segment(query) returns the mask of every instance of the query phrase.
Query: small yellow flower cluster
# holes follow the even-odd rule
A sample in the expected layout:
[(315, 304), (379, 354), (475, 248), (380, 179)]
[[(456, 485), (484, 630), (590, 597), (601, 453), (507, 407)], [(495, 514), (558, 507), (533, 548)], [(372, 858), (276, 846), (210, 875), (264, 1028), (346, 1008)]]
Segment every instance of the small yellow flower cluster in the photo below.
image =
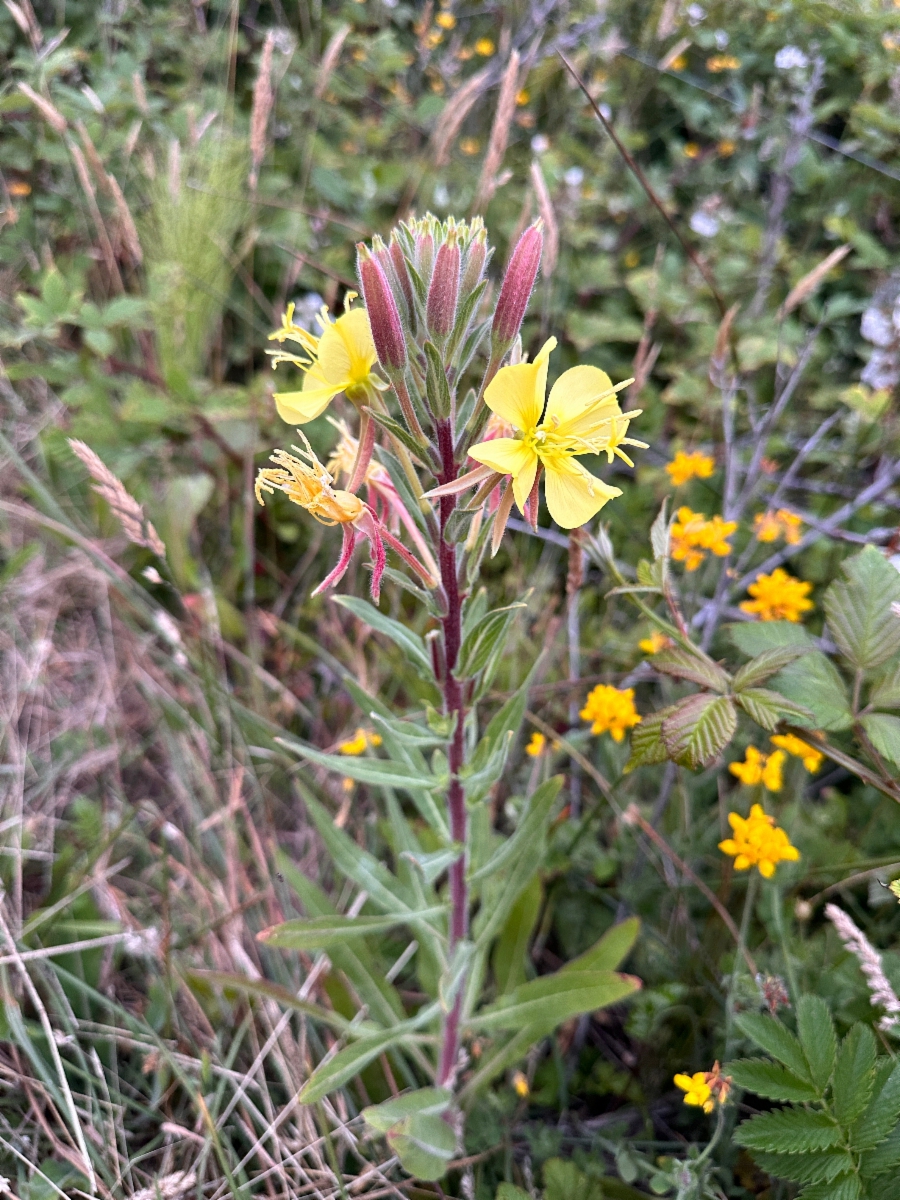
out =
[(673, 644), (671, 639), (659, 631), (655, 631), (647, 638), (641, 639), (638, 643), (639, 649), (646, 654), (651, 655), (658, 653), (662, 650), (668, 648)]
[(773, 621), (784, 620), (796, 623), (800, 621), (802, 614), (813, 609), (814, 605), (807, 595), (812, 589), (812, 584), (795, 578), (779, 567), (769, 575), (760, 574), (747, 590), (752, 600), (742, 602), (739, 607), (742, 611), (756, 615), (760, 621)]
[(725, 522), (719, 514), (708, 521), (703, 513), (696, 513), (686, 506), (682, 506), (677, 513), (677, 518), (671, 526), (670, 539), (672, 559), (685, 562), (686, 571), (696, 571), (709, 552), (719, 557), (724, 557), (730, 554), (732, 548), (726, 539), (738, 529), (737, 522)]
[(670, 68), (672, 71), (679, 72), (685, 70), (688, 64), (688, 60), (685, 54), (680, 54), (674, 58), (670, 64)]
[(466, 137), (460, 140), (459, 145), (461, 152), (468, 156), (473, 156), (479, 153), (481, 146), (479, 139), (472, 137)]
[(729, 767), (730, 772), (747, 786), (755, 786), (761, 783), (768, 791), (777, 792), (782, 788), (782, 769), (787, 756), (781, 748), (770, 755), (765, 755), (752, 745), (746, 749), (745, 762), (733, 762)]
[(537, 731), (532, 733), (531, 738), (525, 749), (526, 754), (531, 757), (537, 758), (544, 752), (546, 744), (546, 739), (545, 735)]
[(797, 861), (800, 857), (799, 851), (791, 844), (786, 832), (775, 824), (775, 819), (764, 812), (760, 804), (753, 804), (749, 818), (744, 818), (732, 811), (728, 818), (735, 837), (719, 842), (719, 849), (735, 859), (734, 868), (739, 871), (746, 870), (755, 865), (764, 878), (771, 878), (778, 863), (782, 861)]
[(718, 1060), (710, 1072), (697, 1072), (692, 1075), (676, 1074), (674, 1078), (675, 1085), (685, 1092), (684, 1103), (689, 1106), (702, 1107), (704, 1112), (711, 1113), (716, 1106), (725, 1106), (732, 1086), (732, 1077), (722, 1075)]
[(773, 542), (782, 537), (788, 545), (797, 545), (801, 539), (800, 529), (803, 521), (799, 516), (784, 509), (780, 509), (756, 515), (754, 519), (754, 532), (757, 540), (761, 542)]
[(741, 67), (741, 60), (733, 55), (722, 54), (715, 55), (707, 59), (706, 66), (711, 73), (720, 73), (724, 71), (735, 70)]
[(591, 733), (600, 734), (608, 731), (616, 742), (622, 742), (626, 730), (640, 723), (641, 719), (634, 706), (634, 689), (621, 690), (609, 685), (597, 685), (586, 698), (585, 706), (580, 713), (581, 718), (591, 723)]
[(343, 741), (338, 744), (338, 750), (342, 755), (355, 756), (362, 755), (368, 747), (376, 747), (382, 744), (382, 738), (376, 733), (358, 728), (352, 738)]
[(530, 1093), (530, 1088), (527, 1078), (522, 1071), (518, 1070), (513, 1073), (512, 1080), (512, 1086), (517, 1096), (523, 1099), (528, 1097)]
[(678, 487), (695, 477), (703, 479), (709, 478), (713, 473), (716, 461), (710, 456), (698, 451), (687, 453), (679, 450), (672, 461), (665, 467), (673, 486)]
[(482, 37), (477, 40), (474, 45), (475, 52), (478, 56), (485, 57), (490, 57), (495, 53), (496, 47), (494, 41), (488, 37)]
[(776, 746), (793, 756), (800, 758), (804, 767), (808, 772), (813, 773), (818, 771), (824, 759), (823, 753), (802, 739), (791, 734), (773, 735), (770, 740)]
[(717, 152), (723, 157), (730, 157), (736, 152), (736, 143), (730, 139), (723, 139), (717, 143)]
[(686, 158), (695, 159), (701, 154), (701, 148), (696, 142), (689, 142), (684, 144), (683, 151)]

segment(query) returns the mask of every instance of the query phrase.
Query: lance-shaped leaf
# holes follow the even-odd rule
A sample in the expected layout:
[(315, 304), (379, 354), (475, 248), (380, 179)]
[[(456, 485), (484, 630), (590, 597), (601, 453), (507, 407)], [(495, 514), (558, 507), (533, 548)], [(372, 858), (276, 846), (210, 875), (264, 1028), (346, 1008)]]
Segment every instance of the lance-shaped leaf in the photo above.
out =
[(872, 745), (878, 753), (896, 766), (900, 766), (900, 718), (891, 715), (880, 713), (870, 713), (861, 717), (859, 722)]
[(431, 342), (426, 341), (423, 347), (426, 359), (426, 390), (429, 407), (436, 418), (442, 419), (450, 416), (452, 405), (452, 398), (443, 362), (439, 351)]
[(651, 547), (656, 560), (667, 559), (669, 555), (670, 525), (668, 517), (668, 496), (663, 501), (661, 508), (651, 527), (650, 534)]
[(802, 646), (783, 646), (766, 650), (739, 668), (734, 677), (733, 690), (738, 692), (746, 688), (757, 687), (779, 671), (806, 653), (806, 648)]
[(731, 1076), (736, 1086), (745, 1089), (765, 1098), (786, 1102), (813, 1102), (821, 1098), (818, 1090), (806, 1081), (800, 1079), (779, 1065), (765, 1059), (758, 1058), (737, 1060), (726, 1064), (724, 1071)]
[(789, 700), (772, 690), (759, 687), (748, 687), (735, 695), (735, 701), (755, 722), (768, 731), (774, 731), (782, 719), (807, 722), (814, 721), (812, 711)]
[(841, 1139), (841, 1129), (829, 1114), (793, 1108), (776, 1110), (755, 1116), (741, 1125), (734, 1134), (734, 1141), (748, 1148), (785, 1153), (794, 1153), (821, 1150), (839, 1146)]
[(640, 932), (640, 918), (632, 917), (613, 926), (592, 946), (575, 959), (566, 964), (560, 969), (562, 973), (566, 973), (595, 970), (615, 970), (631, 951)]
[(692, 682), (720, 693), (728, 692), (731, 683), (730, 676), (718, 664), (697, 648), (688, 649), (678, 646), (660, 651), (651, 660), (654, 669), (674, 677)]
[(866, 546), (862, 551), (842, 564), (846, 580), (835, 580), (825, 594), (824, 603), (828, 624), (835, 641), (843, 654), (853, 666), (861, 670), (869, 670), (885, 662), (900, 651), (900, 621), (892, 610), (892, 604), (900, 602), (900, 574), (874, 546)]
[(446, 915), (447, 909), (442, 906), (435, 906), (410, 915), (362, 916), (354, 917), (330, 916), (288, 920), (260, 931), (256, 939), (279, 949), (302, 950), (325, 949), (348, 940), (386, 931), (400, 924), (415, 926), (417, 922), (426, 920), (433, 922)]
[(737, 726), (737, 714), (729, 697), (698, 694), (682, 700), (662, 723), (662, 737), (671, 758), (679, 764), (694, 769), (705, 766), (714, 760), (731, 739)]
[(517, 602), (511, 605), (491, 611), (481, 618), (465, 636), (454, 672), (458, 679), (470, 678), (486, 667), (498, 642), (505, 641), (509, 626), (517, 611), (528, 606), (522, 602)]
[(420, 461), (423, 455), (423, 446), (398, 422), (386, 414), (366, 406), (364, 410), (369, 416), (373, 420), (399, 442)]
[(641, 986), (639, 980), (610, 971), (560, 972), (526, 982), (506, 996), (472, 1016), (467, 1023), (472, 1027), (484, 1031), (506, 1030), (518, 1031), (530, 1026), (547, 1034), (570, 1017), (583, 1014), (613, 1004), (638, 990)]
[(334, 602), (347, 609), (361, 621), (393, 641), (399, 646), (409, 660), (425, 671), (426, 678), (432, 679), (432, 663), (422, 638), (406, 626), (382, 613), (369, 602), (357, 597), (342, 595), (333, 596)]
[(298, 742), (277, 738), (277, 742), (298, 756), (320, 765), (342, 776), (351, 778), (357, 781), (378, 786), (400, 788), (416, 791), (423, 789), (433, 790), (446, 787), (446, 779), (430, 775), (407, 765), (389, 760), (350, 755), (333, 755)]

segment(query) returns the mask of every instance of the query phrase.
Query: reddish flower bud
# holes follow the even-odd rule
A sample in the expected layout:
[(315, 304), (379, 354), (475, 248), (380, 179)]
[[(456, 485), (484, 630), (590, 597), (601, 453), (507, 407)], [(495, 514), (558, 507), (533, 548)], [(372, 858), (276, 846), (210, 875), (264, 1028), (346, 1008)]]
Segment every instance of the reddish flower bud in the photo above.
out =
[(463, 297), (468, 297), (481, 281), (487, 260), (487, 239), (486, 232), (482, 227), (472, 240), (468, 250), (461, 285), (461, 293)]
[(389, 253), (395, 278), (404, 299), (406, 311), (411, 321), (415, 313), (414, 300), (412, 286), (403, 250), (398, 240), (392, 235), (389, 247)]
[(421, 280), (427, 285), (430, 279), (434, 259), (435, 245), (433, 233), (420, 227), (416, 234), (415, 241), (415, 266)]
[(502, 352), (512, 344), (520, 330), (537, 275), (541, 259), (543, 241), (541, 221), (537, 221), (524, 232), (513, 253), (499, 295), (492, 324), (491, 339), (494, 352)]
[(404, 371), (407, 362), (406, 341), (396, 301), (382, 266), (364, 244), (359, 244), (357, 268), (375, 346), (380, 364), (390, 376)]
[(460, 283), (461, 254), (455, 235), (451, 234), (450, 238), (438, 248), (427, 298), (426, 315), (428, 330), (435, 338), (444, 339), (451, 333), (455, 322)]

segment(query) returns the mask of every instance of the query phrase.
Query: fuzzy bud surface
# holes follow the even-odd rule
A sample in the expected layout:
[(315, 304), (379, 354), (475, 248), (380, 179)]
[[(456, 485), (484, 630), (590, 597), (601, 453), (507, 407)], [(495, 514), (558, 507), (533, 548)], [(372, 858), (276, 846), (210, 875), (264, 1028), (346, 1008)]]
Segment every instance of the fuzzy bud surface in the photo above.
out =
[(540, 222), (536, 222), (523, 233), (512, 255), (498, 298), (491, 331), (492, 350), (502, 352), (512, 344), (519, 332), (535, 282), (540, 264), (543, 245), (543, 238)]

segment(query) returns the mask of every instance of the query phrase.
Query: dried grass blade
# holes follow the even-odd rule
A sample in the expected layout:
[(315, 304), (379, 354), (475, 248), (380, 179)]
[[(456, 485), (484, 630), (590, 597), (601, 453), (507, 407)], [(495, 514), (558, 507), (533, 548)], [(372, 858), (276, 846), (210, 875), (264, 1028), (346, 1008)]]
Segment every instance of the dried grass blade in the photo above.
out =
[(850, 253), (853, 247), (847, 242), (833, 251), (815, 267), (798, 281), (788, 294), (778, 313), (779, 318), (785, 316), (795, 309), (817, 290), (827, 274)]

